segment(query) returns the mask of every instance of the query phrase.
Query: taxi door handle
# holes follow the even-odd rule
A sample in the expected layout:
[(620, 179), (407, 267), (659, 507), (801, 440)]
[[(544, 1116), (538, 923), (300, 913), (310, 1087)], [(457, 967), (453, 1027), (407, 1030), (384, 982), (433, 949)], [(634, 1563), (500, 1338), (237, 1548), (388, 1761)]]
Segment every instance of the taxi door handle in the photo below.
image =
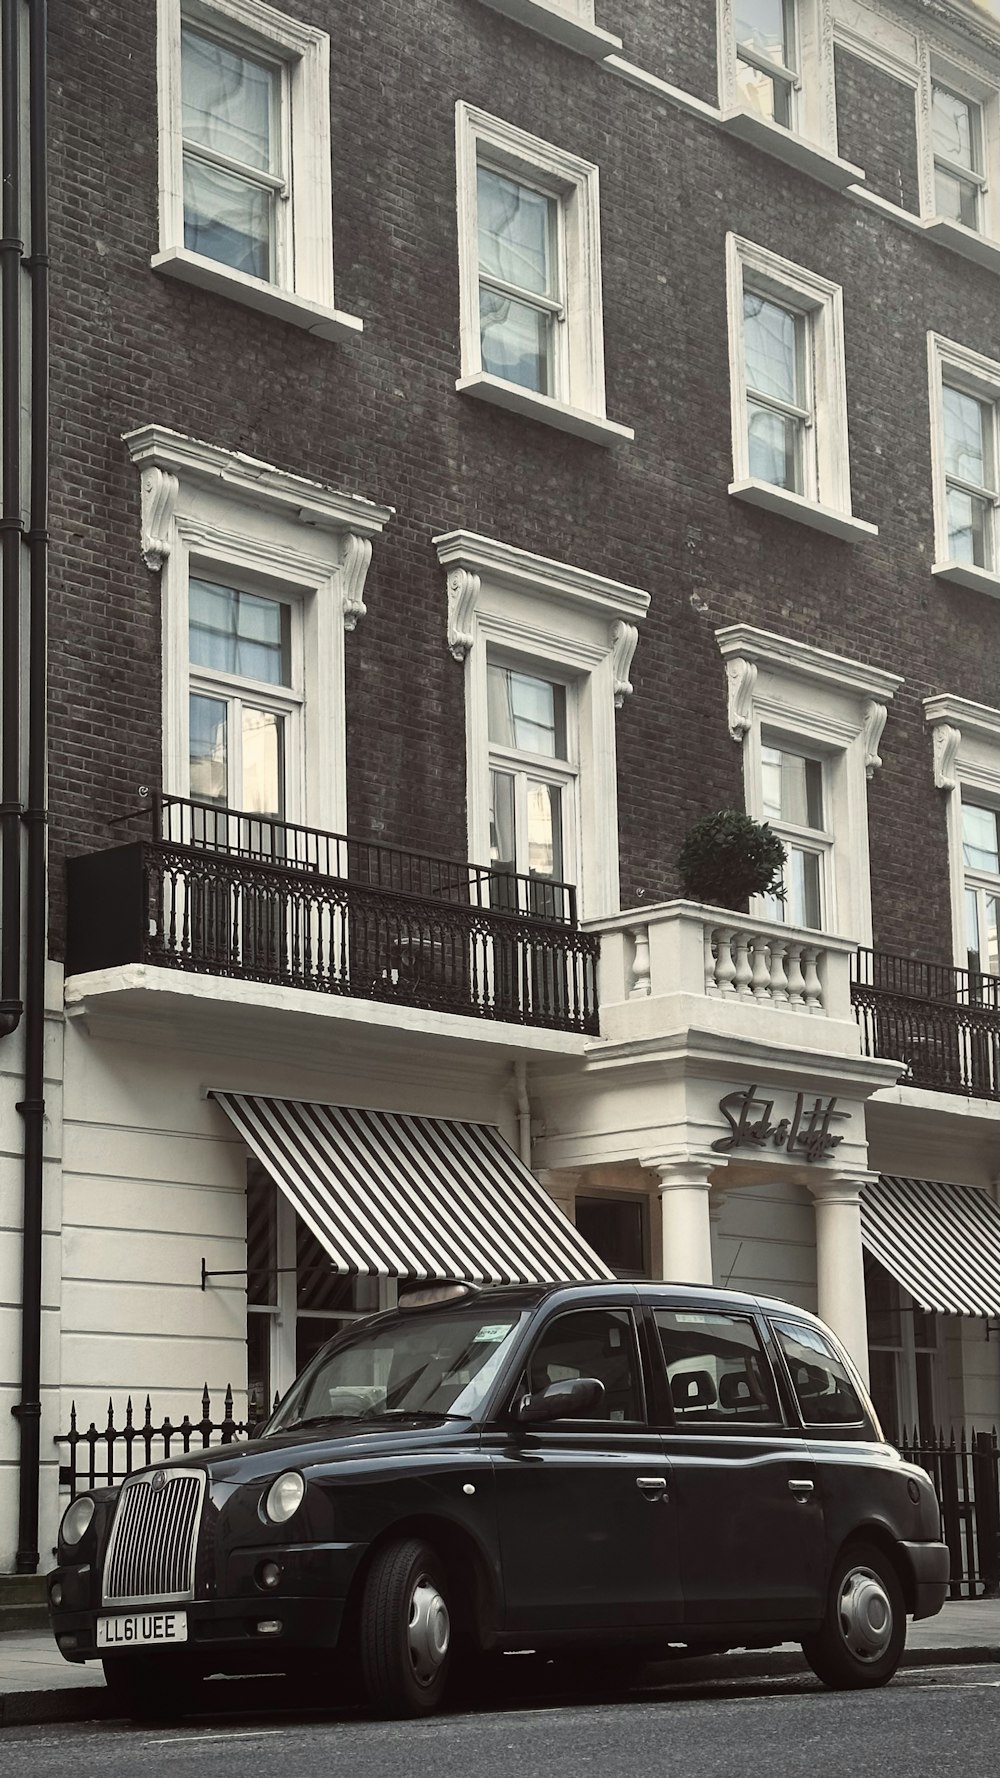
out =
[(668, 1482), (666, 1476), (641, 1476), (636, 1478), (636, 1484), (640, 1491), (648, 1498), (652, 1500), (665, 1498), (668, 1490)]
[(788, 1488), (793, 1494), (806, 1496), (811, 1495), (814, 1491), (814, 1482), (810, 1479), (793, 1479), (788, 1480)]

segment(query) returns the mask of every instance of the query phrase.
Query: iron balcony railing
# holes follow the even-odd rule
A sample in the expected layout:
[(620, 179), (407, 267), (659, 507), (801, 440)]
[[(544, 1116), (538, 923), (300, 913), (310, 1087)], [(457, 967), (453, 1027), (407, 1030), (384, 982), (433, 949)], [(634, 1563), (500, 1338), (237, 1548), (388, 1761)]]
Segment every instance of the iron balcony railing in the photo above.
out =
[(900, 1060), (905, 1065), (905, 1083), (953, 1094), (1000, 1100), (1000, 977), (863, 948), (856, 955), (851, 988), (852, 1003), (861, 1029), (864, 1052), (869, 1056)]
[(67, 967), (74, 974), (133, 962), (596, 1035), (598, 939), (577, 929), (573, 886), (506, 873), (236, 811), (218, 810), (177, 798), (154, 798), (151, 838), (69, 861)]

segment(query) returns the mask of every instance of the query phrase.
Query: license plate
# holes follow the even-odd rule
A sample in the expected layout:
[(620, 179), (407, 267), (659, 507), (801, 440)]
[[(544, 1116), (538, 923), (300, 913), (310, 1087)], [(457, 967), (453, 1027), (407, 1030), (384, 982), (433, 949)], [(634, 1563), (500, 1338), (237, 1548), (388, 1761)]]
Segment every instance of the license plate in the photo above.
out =
[(115, 1649), (140, 1645), (181, 1643), (187, 1641), (188, 1631), (186, 1611), (162, 1611), (99, 1618), (97, 1624), (97, 1647)]

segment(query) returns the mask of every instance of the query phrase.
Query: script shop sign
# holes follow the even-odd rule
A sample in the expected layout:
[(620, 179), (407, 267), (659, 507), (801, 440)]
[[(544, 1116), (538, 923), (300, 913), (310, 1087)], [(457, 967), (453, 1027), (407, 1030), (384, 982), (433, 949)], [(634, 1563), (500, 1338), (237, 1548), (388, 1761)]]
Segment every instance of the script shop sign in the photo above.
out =
[(784, 1153), (788, 1158), (813, 1163), (828, 1159), (844, 1138), (832, 1128), (838, 1122), (849, 1121), (851, 1113), (837, 1110), (837, 1098), (798, 1092), (785, 1108), (779, 1107), (775, 1097), (767, 1097), (755, 1083), (724, 1096), (719, 1102), (719, 1110), (728, 1128), (727, 1133), (711, 1143), (713, 1152), (726, 1153), (742, 1148), (773, 1149)]

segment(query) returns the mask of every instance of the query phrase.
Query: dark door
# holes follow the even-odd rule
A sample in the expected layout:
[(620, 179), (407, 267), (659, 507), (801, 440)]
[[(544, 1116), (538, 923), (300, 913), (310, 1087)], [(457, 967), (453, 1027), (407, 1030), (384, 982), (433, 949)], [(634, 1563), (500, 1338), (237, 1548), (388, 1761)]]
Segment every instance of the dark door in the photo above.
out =
[(592, 1307), (557, 1314), (539, 1335), (517, 1393), (542, 1389), (549, 1383), (573, 1376), (595, 1377), (604, 1384), (604, 1400), (593, 1418), (520, 1428), (509, 1419), (494, 1448), (506, 1629), (533, 1634), (677, 1624), (680, 1611), (674, 1512), (662, 1437), (648, 1424), (634, 1310)]
[(801, 1432), (787, 1423), (768, 1353), (754, 1314), (690, 1308), (653, 1309), (653, 1321), (666, 1370), (676, 1424), (666, 1436), (680, 1550), (680, 1576), (686, 1624), (796, 1622), (820, 1616), (824, 1590), (824, 1518), (816, 1463)]

